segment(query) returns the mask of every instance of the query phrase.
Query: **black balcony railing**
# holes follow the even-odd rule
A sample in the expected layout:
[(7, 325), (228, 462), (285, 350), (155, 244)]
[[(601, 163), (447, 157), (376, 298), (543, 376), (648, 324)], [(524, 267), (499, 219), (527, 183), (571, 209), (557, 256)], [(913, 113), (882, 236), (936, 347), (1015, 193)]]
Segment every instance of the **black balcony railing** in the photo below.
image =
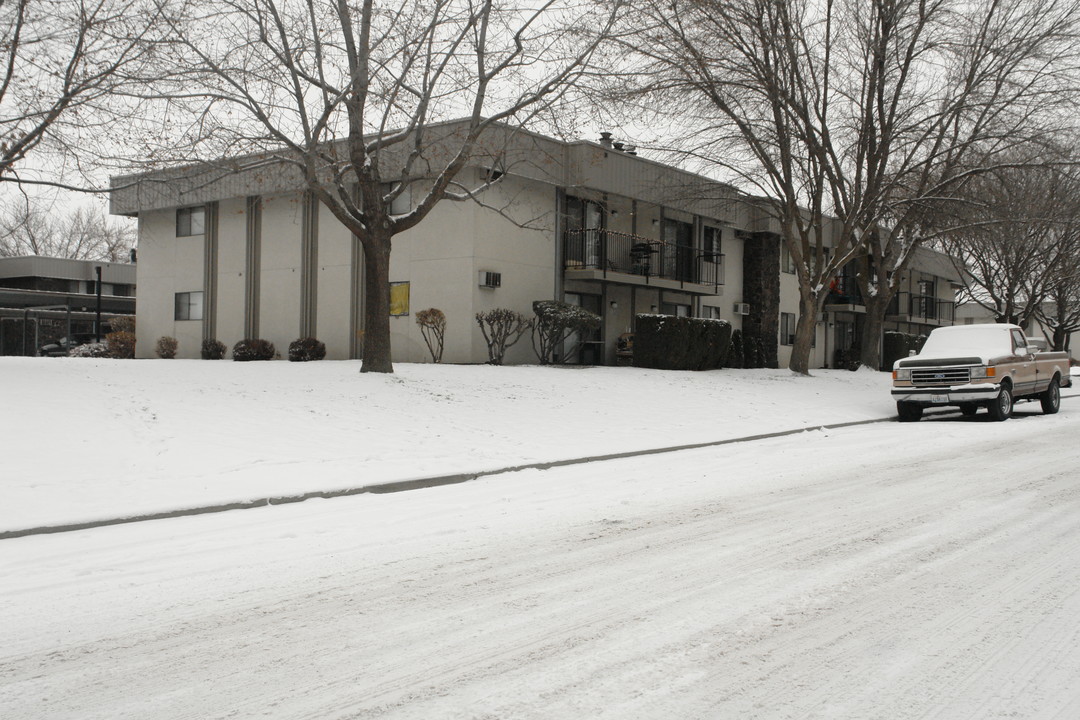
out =
[(831, 282), (829, 288), (826, 304), (861, 305), (863, 304), (861, 295), (856, 278), (847, 276), (837, 276)]
[(893, 297), (886, 314), (890, 316), (904, 316), (934, 324), (950, 324), (954, 322), (955, 316), (955, 303), (951, 301), (945, 301), (931, 296), (915, 294), (908, 292), (899, 292)]
[(710, 285), (723, 285), (723, 254), (706, 253), (694, 248), (653, 240), (632, 234), (600, 229), (575, 229), (566, 232), (564, 238), (564, 266), (566, 270), (586, 269)]

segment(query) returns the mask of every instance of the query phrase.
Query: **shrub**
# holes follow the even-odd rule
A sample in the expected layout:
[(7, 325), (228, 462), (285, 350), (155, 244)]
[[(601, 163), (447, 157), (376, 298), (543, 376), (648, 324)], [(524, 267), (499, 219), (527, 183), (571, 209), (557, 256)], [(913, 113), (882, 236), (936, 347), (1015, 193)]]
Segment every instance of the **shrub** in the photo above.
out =
[[(882, 369), (891, 370), (895, 361), (908, 356), (912, 350), (918, 353), (926, 339), (926, 335), (915, 335), (894, 331), (887, 331), (883, 333), (882, 350)], [(837, 367), (843, 367), (838, 362)]]
[(109, 324), (112, 333), (120, 332), (135, 333), (135, 316), (117, 316), (110, 319)]
[(728, 367), (735, 368), (740, 368), (744, 366), (744, 349), (742, 331), (737, 329), (732, 331), (731, 339), (731, 343), (726, 363)]
[(131, 359), (135, 358), (136, 337), (134, 333), (130, 331), (124, 330), (110, 333), (106, 336), (106, 340), (108, 349), (108, 355), (113, 358), (120, 359)]
[(268, 341), (263, 339), (244, 339), (235, 344), (232, 351), (233, 361), (257, 361), (270, 360), (274, 359), (276, 352), (274, 345)]
[(224, 358), (227, 351), (227, 345), (216, 339), (204, 339), (201, 346), (201, 357), (205, 360), (220, 360)]
[(422, 335), (434, 362), (439, 363), (442, 357), (444, 346), (444, 339), (446, 324), (445, 314), (441, 310), (434, 308), (419, 311), (416, 315), (416, 323), (420, 326)]
[(316, 361), (324, 359), (326, 355), (326, 347), (324, 343), (314, 338), (308, 337), (295, 340), (289, 345), (288, 354), (289, 361), (296, 362)]
[(534, 301), (533, 308), (536, 318), (533, 325), (532, 341), (534, 350), (543, 366), (551, 363), (555, 352), (569, 338), (576, 333), (578, 337), (577, 346), (563, 353), (558, 362), (565, 362), (574, 355), (589, 332), (600, 327), (601, 317), (579, 306), (552, 300)]
[(501, 365), (506, 351), (516, 343), (532, 326), (532, 322), (519, 312), (500, 308), (482, 313), (477, 313), (475, 317), (480, 327), (487, 345), (489, 357), (488, 364)]
[(731, 326), (727, 321), (718, 320), (642, 314), (637, 316), (634, 353), (634, 366), (678, 370), (706, 370), (722, 367), (730, 348)]
[(104, 358), (109, 357), (109, 351), (107, 343), (89, 343), (72, 348), (68, 353), (69, 357), (88, 358)]
[(178, 342), (175, 338), (167, 336), (162, 336), (157, 341), (155, 351), (158, 357), (164, 359), (171, 359), (175, 358), (178, 348)]

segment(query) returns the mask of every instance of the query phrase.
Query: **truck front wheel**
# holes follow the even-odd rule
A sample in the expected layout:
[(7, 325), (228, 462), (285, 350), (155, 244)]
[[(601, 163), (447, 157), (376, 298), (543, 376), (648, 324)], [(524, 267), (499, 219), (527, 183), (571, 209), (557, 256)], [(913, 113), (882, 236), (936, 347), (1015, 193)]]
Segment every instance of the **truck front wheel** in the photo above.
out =
[(898, 417), (900, 422), (916, 422), (921, 419), (923, 412), (923, 407), (910, 402), (897, 402), (897, 409)]
[(1040, 395), (1040, 399), (1042, 410), (1044, 414), (1053, 414), (1057, 413), (1060, 407), (1060, 388), (1059, 379), (1055, 376), (1051, 381), (1046, 391)]
[(1003, 386), (1000, 390), (998, 396), (989, 404), (988, 409), (991, 419), (998, 422), (1006, 420), (1011, 416), (1013, 408), (1013, 400), (1011, 390), (1008, 386)]

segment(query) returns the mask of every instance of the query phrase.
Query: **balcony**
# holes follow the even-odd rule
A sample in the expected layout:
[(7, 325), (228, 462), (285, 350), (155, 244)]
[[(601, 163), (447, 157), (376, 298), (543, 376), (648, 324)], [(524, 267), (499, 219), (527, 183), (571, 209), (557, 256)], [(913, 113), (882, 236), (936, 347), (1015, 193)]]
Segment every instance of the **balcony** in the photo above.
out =
[(565, 232), (563, 249), (564, 267), (568, 278), (609, 281), (631, 285), (655, 285), (700, 294), (718, 294), (723, 282), (723, 254), (703, 252), (695, 248), (668, 243), (631, 234), (601, 229), (576, 229)]
[(824, 307), (825, 311), (858, 312), (865, 312), (865, 306), (855, 277), (841, 276), (832, 279)]
[(930, 325), (950, 325), (954, 323), (955, 317), (955, 302), (942, 300), (931, 296), (915, 294), (908, 292), (900, 292), (894, 296), (886, 313), (886, 319)]

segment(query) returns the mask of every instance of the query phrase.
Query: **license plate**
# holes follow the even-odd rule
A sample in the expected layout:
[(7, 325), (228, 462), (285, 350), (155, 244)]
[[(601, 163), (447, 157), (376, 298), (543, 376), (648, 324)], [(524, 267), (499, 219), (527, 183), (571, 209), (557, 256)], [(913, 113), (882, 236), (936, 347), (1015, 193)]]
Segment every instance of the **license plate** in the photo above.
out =
[(947, 394), (931, 394), (931, 402), (936, 403), (948, 403), (949, 399)]

